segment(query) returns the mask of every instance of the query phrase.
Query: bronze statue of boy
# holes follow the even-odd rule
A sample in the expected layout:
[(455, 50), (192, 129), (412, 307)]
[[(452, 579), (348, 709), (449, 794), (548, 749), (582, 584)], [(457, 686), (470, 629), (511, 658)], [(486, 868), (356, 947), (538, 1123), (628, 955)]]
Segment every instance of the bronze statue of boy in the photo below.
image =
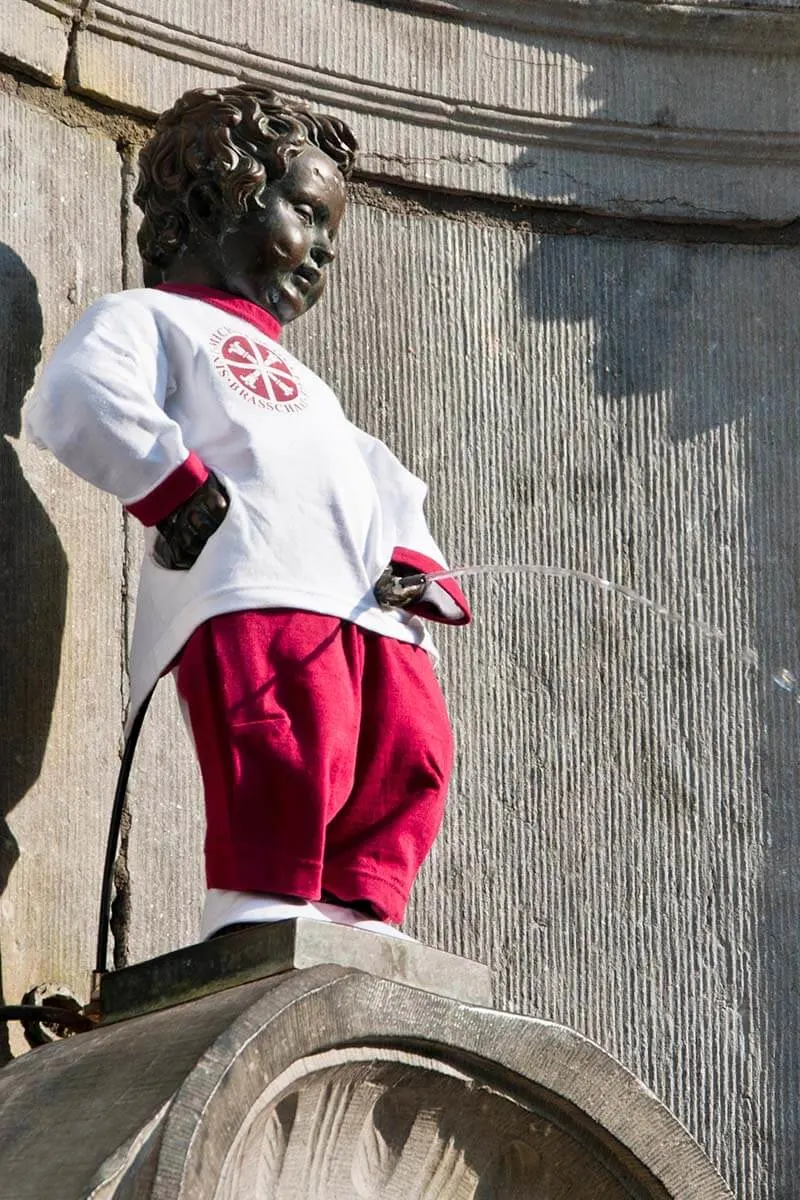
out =
[(207, 895), (201, 933), (207, 938), (235, 925), (301, 916), (350, 924), (397, 936), (414, 879), (439, 829), (452, 762), (452, 737), (424, 618), (462, 625), (470, 619), (466, 600), (454, 580), (402, 582), (445, 565), (422, 514), (426, 488), (378, 441), (349, 422), (329, 387), (280, 345), (281, 328), (318, 302), (335, 251), (357, 144), (347, 126), (255, 86), (189, 92), (161, 117), (141, 156), (136, 201), (145, 213), (139, 239), (147, 286), (97, 300), (58, 347), (25, 411), (28, 434), (78, 474), (115, 495), (148, 530), (131, 655), (131, 705), (134, 713), (161, 674), (172, 669), (201, 767), (205, 790)]

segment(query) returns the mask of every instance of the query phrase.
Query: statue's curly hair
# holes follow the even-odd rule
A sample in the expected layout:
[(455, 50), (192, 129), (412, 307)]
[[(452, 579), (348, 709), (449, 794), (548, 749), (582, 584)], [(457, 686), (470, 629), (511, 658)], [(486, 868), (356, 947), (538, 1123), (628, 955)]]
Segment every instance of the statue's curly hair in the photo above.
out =
[(163, 270), (186, 246), (193, 231), (214, 238), (222, 236), (247, 212), (263, 206), (267, 187), (286, 172), (290, 159), (312, 144), (332, 158), (345, 179), (352, 173), (357, 145), (349, 126), (337, 118), (313, 114), (296, 101), (290, 101), (271, 90), (253, 84), (230, 88), (193, 90), (184, 94), (173, 107), (159, 117), (153, 133), (139, 155), (139, 178), (133, 198), (145, 215), (137, 237), (143, 262)]

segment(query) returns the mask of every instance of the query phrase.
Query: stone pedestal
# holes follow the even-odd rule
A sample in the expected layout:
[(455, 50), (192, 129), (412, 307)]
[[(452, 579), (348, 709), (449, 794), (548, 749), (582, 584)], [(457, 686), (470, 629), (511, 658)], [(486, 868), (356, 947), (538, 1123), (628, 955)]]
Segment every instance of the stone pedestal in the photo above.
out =
[[(592, 1042), (557, 1024), (500, 1013), (457, 997), (461, 987), (469, 999), (487, 994), (487, 969), (454, 956), (351, 929), (290, 922), (283, 927), (246, 931), (109, 977), (102, 992), (107, 1011), (100, 1028), (20, 1058), (0, 1074), (0, 1194), (4, 1200), (111, 1200), (314, 1200), (453, 1197), (594, 1200), (730, 1200), (730, 1194), (693, 1139), (644, 1086)], [(148, 989), (153, 1010), (124, 1020), (123, 1011), (143, 1010)], [(212, 982), (212, 961), (229, 972)], [(434, 979), (449, 996), (429, 990)]]
[(100, 1004), (104, 1024), (151, 1012), (242, 984), (325, 963), (360, 970), (387, 980), (395, 981), (462, 1001), (484, 1006), (491, 1004), (491, 979), (488, 967), (411, 941), (376, 935), (338, 925), (298, 919), (262, 925), (188, 947), (106, 975), (101, 983)]

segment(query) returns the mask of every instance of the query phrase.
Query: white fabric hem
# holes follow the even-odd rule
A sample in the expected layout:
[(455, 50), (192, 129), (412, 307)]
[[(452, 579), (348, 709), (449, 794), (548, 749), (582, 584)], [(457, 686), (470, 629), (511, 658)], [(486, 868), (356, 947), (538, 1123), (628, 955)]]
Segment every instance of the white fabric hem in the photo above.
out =
[(265, 924), (300, 918), (327, 923), (340, 924), (365, 931), (408, 941), (416, 940), (395, 927), (379, 920), (368, 918), (356, 910), (330, 903), (221, 889), (207, 889), (199, 937), (204, 941), (227, 925), (244, 923)]
[(400, 620), (375, 606), (354, 609), (352, 604), (327, 595), (287, 589), (266, 589), (262, 586), (218, 591), (182, 609), (153, 647), (138, 655), (135, 635), (132, 654), (131, 677), (131, 698), (128, 722), (128, 729), (147, 694), (177, 656), (195, 630), (212, 617), (236, 611), (283, 608), (314, 612), (350, 621), (360, 628), (409, 644), (421, 646), (436, 665), (439, 654), (421, 620), (413, 617)]

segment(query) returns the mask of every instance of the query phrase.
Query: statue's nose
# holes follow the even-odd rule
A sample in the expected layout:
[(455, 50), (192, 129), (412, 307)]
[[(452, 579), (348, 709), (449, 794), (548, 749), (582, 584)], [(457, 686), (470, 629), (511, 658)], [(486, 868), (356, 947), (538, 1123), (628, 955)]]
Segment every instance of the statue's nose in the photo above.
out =
[(317, 267), (323, 269), (333, 261), (335, 257), (335, 253), (329, 244), (317, 244), (310, 250), (310, 256)]

